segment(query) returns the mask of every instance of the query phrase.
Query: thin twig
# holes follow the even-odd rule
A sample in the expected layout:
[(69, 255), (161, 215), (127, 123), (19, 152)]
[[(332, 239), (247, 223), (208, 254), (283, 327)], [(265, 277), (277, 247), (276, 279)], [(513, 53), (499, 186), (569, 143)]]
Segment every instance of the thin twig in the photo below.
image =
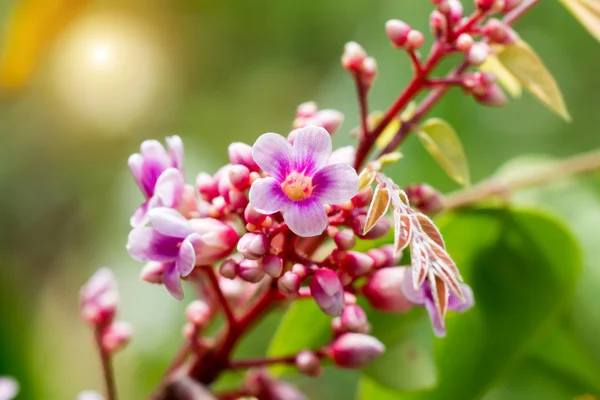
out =
[(362, 80), (359, 72), (355, 72), (353, 75), (357, 92), (358, 101), (359, 105), (359, 111), (361, 124), (362, 136), (360, 137), (365, 137), (369, 135), (368, 129), (368, 112), (367, 91), (365, 86)]
[(94, 333), (95, 340), (101, 362), (102, 369), (105, 386), (106, 396), (106, 400), (117, 400), (117, 394), (115, 381), (111, 358), (111, 354), (106, 350), (102, 344), (102, 334), (104, 327), (96, 327)]
[(212, 266), (204, 266), (203, 269), (207, 275), (211, 283), (216, 294), (220, 304), (222, 307), (228, 321), (231, 326), (235, 325), (237, 321), (230, 306), (228, 301), (222, 291), (219, 285), (218, 279), (216, 275)]

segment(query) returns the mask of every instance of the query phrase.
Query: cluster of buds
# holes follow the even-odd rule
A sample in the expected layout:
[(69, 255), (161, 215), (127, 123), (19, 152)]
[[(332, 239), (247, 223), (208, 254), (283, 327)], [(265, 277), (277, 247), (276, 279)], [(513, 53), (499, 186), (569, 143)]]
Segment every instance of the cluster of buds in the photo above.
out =
[(348, 42), (345, 46), (341, 61), (342, 67), (348, 71), (354, 74), (357, 79), (365, 89), (369, 89), (372, 85), (377, 75), (377, 63), (373, 57), (369, 57), (362, 46), (355, 42)]
[[(323, 109), (319, 110), (315, 102), (310, 101), (301, 104), (297, 107), (296, 114), (296, 118), (293, 123), (293, 128), (296, 129), (312, 125), (321, 127), (325, 129), (332, 135), (337, 131), (344, 119), (344, 115), (340, 111), (331, 109)], [(290, 140), (293, 142), (293, 135)]]
[(522, 3), (523, 0), (475, 0), (475, 4), (478, 9), (483, 12), (500, 12), (505, 13), (510, 11), (515, 8)]
[(467, 93), (472, 94), (476, 101), (487, 106), (502, 106), (506, 104), (507, 100), (505, 94), (496, 82), (496, 75), (489, 72), (476, 72), (469, 74), (465, 74), (463, 81), (463, 87)]
[(132, 335), (132, 329), (129, 323), (122, 321), (115, 321), (118, 303), (118, 296), (117, 285), (113, 274), (111, 270), (107, 268), (101, 268), (95, 273), (81, 289), (80, 300), (80, 312), (84, 321), (94, 328), (99, 344), (104, 352), (109, 353), (113, 353), (128, 343)]

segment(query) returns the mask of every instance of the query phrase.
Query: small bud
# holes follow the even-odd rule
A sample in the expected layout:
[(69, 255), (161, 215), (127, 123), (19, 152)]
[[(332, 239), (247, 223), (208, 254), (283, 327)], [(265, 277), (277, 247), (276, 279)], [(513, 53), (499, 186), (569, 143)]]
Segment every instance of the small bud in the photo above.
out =
[(424, 42), (424, 38), (423, 34), (419, 31), (415, 30), (412, 30), (408, 33), (406, 43), (406, 48), (409, 50), (414, 50), (418, 49), (423, 46)]
[(482, 94), (474, 93), (474, 97), (476, 101), (483, 105), (495, 107), (504, 106), (507, 102), (506, 96), (502, 90), (497, 84), (493, 84), (485, 87), (485, 90)]
[(233, 279), (237, 277), (238, 271), (238, 265), (236, 261), (232, 259), (226, 259), (221, 265), (219, 269), (219, 272), (222, 277), (228, 279)]
[(251, 204), (248, 204), (245, 209), (244, 214), (244, 218), (247, 223), (250, 223), (256, 226), (260, 226), (265, 220), (268, 217), (265, 215), (260, 213), (253, 208)]
[(490, 19), (485, 25), (483, 29), (483, 33), (489, 38), (491, 42), (505, 45), (509, 45), (513, 44), (517, 41), (519, 37), (517, 33), (509, 26), (503, 22), (497, 19)]
[(427, 215), (436, 215), (444, 209), (444, 202), (443, 195), (428, 184), (416, 184), (405, 187), (404, 190), (412, 206)]
[(338, 249), (345, 251), (351, 249), (356, 243), (354, 232), (345, 228), (344, 230), (338, 232), (334, 235), (333, 239)]
[(489, 48), (487, 44), (481, 42), (477, 42), (472, 45), (467, 52), (466, 56), (467, 62), (472, 65), (478, 66), (482, 64), (486, 61), (489, 54)]
[(230, 254), (238, 240), (238, 233), (228, 224), (219, 220), (210, 218), (189, 219), (192, 230), (200, 235), (201, 240), (196, 246), (196, 265), (208, 265), (213, 264)]
[(343, 333), (345, 333), (343, 326), (342, 327), (341, 317), (336, 317), (332, 319), (331, 324), (331, 328), (334, 334), (334, 336), (338, 336)]
[(367, 187), (354, 196), (351, 200), (352, 203), (355, 207), (360, 208), (368, 206), (371, 202), (373, 198), (373, 188), (370, 186)]
[(391, 223), (389, 219), (384, 217), (379, 219), (377, 222), (367, 233), (363, 235), (363, 232), (366, 220), (366, 214), (360, 214), (353, 219), (351, 223), (352, 228), (356, 236), (362, 239), (372, 240), (387, 236), (391, 228)]
[(283, 262), (282, 258), (273, 254), (268, 254), (261, 259), (262, 270), (270, 276), (274, 278), (280, 277), (283, 269)]
[(512, 10), (521, 4), (523, 0), (504, 0), (504, 5), (502, 9), (502, 12), (506, 13)]
[(472, 36), (466, 33), (462, 33), (457, 39), (456, 44), (458, 50), (466, 53), (474, 43)]
[(481, 11), (486, 12), (495, 12), (500, 11), (504, 8), (505, 4), (505, 0), (475, 0), (476, 7)]
[(380, 355), (382, 354), (385, 349), (384, 345), (374, 337), (365, 334), (353, 333), (345, 333), (335, 340), (331, 347), (331, 355), (335, 364), (343, 368), (354, 368), (356, 369), (363, 368)]
[(199, 326), (203, 326), (207, 323), (209, 319), (211, 314), (209, 305), (205, 301), (201, 300), (193, 300), (186, 308), (185, 313), (187, 321), (194, 325)]
[(239, 142), (235, 142), (230, 144), (228, 148), (228, 153), (231, 164), (236, 165), (243, 165), (247, 167), (250, 171), (255, 171), (259, 173), (260, 169), (254, 161), (252, 154), (252, 147), (244, 143)]
[(168, 265), (164, 263), (151, 261), (146, 264), (142, 269), (140, 275), (140, 279), (149, 283), (158, 284), (163, 284), (163, 273), (167, 266)]
[(348, 273), (352, 277), (356, 277), (364, 275), (369, 272), (372, 268), (374, 264), (373, 259), (366, 254), (359, 252), (349, 251), (346, 256), (342, 263), (342, 267), (344, 271)]
[[(342, 123), (344, 119), (344, 114), (338, 110), (328, 109), (324, 109), (317, 112), (312, 121), (314, 125), (322, 127), (327, 130), (330, 135), (334, 134)], [(365, 67), (367, 60), (363, 64), (363, 73), (366, 74)]]
[(261, 233), (245, 233), (240, 239), (238, 243), (237, 248), (238, 252), (248, 259), (255, 260), (261, 257), (266, 254), (269, 250), (269, 241), (265, 234)]
[(440, 11), (434, 10), (430, 15), (429, 24), (430, 22), (430, 27), (431, 31), (436, 38), (441, 38), (445, 37), (448, 31), (447, 19)]
[(249, 200), (244, 192), (237, 189), (233, 188), (228, 193), (229, 204), (233, 210), (243, 210), (249, 204)]
[(263, 279), (265, 275), (264, 271), (260, 267), (257, 261), (253, 260), (246, 259), (239, 263), (239, 270), (238, 274), (240, 278), (248, 282), (252, 283), (256, 283)]
[(402, 48), (405, 46), (409, 32), (411, 31), (411, 27), (403, 21), (395, 19), (393, 19), (386, 22), (385, 27), (386, 33), (388, 37), (394, 46), (398, 48)]
[(101, 339), (101, 343), (104, 349), (108, 352), (112, 353), (126, 345), (130, 341), (132, 334), (132, 328), (130, 324), (126, 322), (122, 321), (117, 321), (108, 326), (102, 333)]
[(286, 271), (278, 280), (278, 287), (281, 292), (287, 295), (290, 295), (298, 293), (301, 283), (301, 277), (297, 274), (291, 271)]
[(2, 376), (0, 379), (0, 400), (11, 400), (15, 398), (18, 394), (20, 389), (18, 382), (14, 379), (10, 377)]
[(463, 16), (463, 8), (462, 3), (458, 0), (447, 0), (445, 3), (445, 7), (440, 7), (438, 8), (443, 14), (447, 16), (451, 24), (456, 24), (460, 22)]
[(321, 369), (320, 360), (318, 356), (312, 351), (305, 350), (298, 353), (295, 360), (298, 371), (303, 374), (314, 377), (318, 377), (321, 373)]
[(112, 271), (108, 268), (101, 268), (94, 274), (82, 288), (80, 294), (80, 312), (83, 319), (91, 325), (100, 326), (105, 325), (111, 322), (115, 315), (119, 298), (117, 290), (117, 285)]
[(317, 105), (314, 101), (310, 101), (301, 104), (297, 107), (296, 112), (296, 117), (304, 118), (308, 118), (313, 117), (316, 113), (318, 109)]
[(302, 278), (304, 278), (307, 276), (308, 272), (308, 268), (302, 264), (301, 264), (298, 263), (293, 265), (291, 271), (298, 275)]
[(204, 172), (200, 172), (197, 176), (196, 181), (196, 188), (203, 200), (209, 201), (213, 199), (219, 195), (218, 190), (218, 179), (216, 179)]
[(363, 62), (361, 72), (362, 83), (368, 87), (371, 87), (375, 78), (377, 74), (377, 63), (373, 57), (367, 57)]
[(367, 56), (366, 51), (358, 43), (354, 42), (348, 42), (345, 46), (341, 61), (343, 68), (350, 71), (358, 71), (362, 66), (363, 62)]
[(228, 171), (229, 179), (232, 186), (241, 191), (244, 191), (250, 187), (250, 171), (246, 166), (242, 165), (232, 165)]
[(344, 330), (350, 332), (363, 333), (367, 333), (369, 326), (366, 313), (359, 305), (351, 304), (346, 306), (342, 312), (341, 317), (341, 323)]
[(310, 285), (311, 295), (323, 312), (331, 316), (340, 316), (344, 307), (344, 291), (340, 280), (335, 272), (326, 268), (321, 268), (314, 272)]
[(405, 278), (406, 268), (400, 267), (386, 267), (378, 270), (370, 276), (366, 284), (361, 289), (363, 294), (371, 306), (377, 310), (385, 312), (396, 313), (405, 312), (411, 309), (412, 304), (404, 295), (401, 288)]

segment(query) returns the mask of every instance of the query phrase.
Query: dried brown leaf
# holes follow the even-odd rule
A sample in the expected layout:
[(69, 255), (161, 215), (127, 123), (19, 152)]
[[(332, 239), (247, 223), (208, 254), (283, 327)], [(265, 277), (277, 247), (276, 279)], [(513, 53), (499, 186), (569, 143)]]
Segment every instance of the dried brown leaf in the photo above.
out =
[(422, 245), (413, 240), (411, 244), (411, 262), (412, 270), (413, 286), (416, 290), (422, 285), (427, 275), (429, 268), (429, 257)]
[(445, 248), (445, 244), (442, 236), (439, 230), (435, 225), (431, 219), (425, 215), (421, 213), (417, 213), (416, 217), (421, 227), (423, 232), (432, 240), (436, 243), (443, 248)]
[(373, 170), (370, 168), (364, 168), (359, 175), (359, 185), (358, 192), (360, 192), (365, 189), (373, 183), (375, 179), (377, 172)]
[(408, 214), (403, 213), (398, 210), (394, 210), (394, 254), (397, 255), (407, 247), (410, 241), (412, 234), (412, 226), (410, 222), (410, 218)]
[(391, 199), (389, 191), (386, 187), (382, 185), (378, 185), (375, 190), (371, 204), (368, 211), (363, 230), (363, 235), (366, 235), (384, 215), (389, 207)]

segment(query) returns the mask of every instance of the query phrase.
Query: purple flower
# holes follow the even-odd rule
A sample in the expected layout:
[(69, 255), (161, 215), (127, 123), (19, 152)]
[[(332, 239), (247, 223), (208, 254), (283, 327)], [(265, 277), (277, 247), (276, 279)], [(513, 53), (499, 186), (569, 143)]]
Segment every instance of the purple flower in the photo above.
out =
[(425, 306), (430, 318), (436, 336), (440, 337), (444, 337), (446, 333), (444, 317), (447, 309), (459, 312), (465, 312), (474, 305), (474, 298), (472, 290), (468, 285), (461, 283), (460, 285), (465, 301), (461, 301), (455, 294), (449, 291), (444, 282), (440, 279), (436, 279), (437, 284), (437, 297), (440, 299), (442, 314), (441, 316), (436, 306), (430, 281), (426, 280), (418, 289), (414, 289), (412, 273), (406, 273), (402, 282), (402, 291), (407, 299), (415, 304)]
[(299, 236), (309, 237), (321, 234), (328, 225), (328, 219), (323, 204), (338, 204), (348, 201), (358, 192), (358, 178), (356, 172), (350, 165), (343, 163), (327, 164), (332, 152), (331, 138), (325, 129), (313, 125), (299, 129), (292, 145), (283, 137), (274, 133), (267, 133), (260, 136), (253, 147), (253, 159), (265, 171), (271, 175), (266, 178), (258, 179), (252, 184), (249, 196), (252, 207), (263, 214), (272, 214), (281, 211), (284, 219), (291, 230)]
[(135, 212), (130, 221), (133, 227), (145, 224), (147, 220), (147, 214), (150, 209), (157, 207), (177, 208), (181, 204), (184, 188), (184, 179), (182, 171), (184, 149), (183, 144), (179, 136), (166, 137), (168, 152), (161, 143), (155, 140), (145, 140), (140, 147), (140, 153), (135, 153), (129, 157), (128, 164), (131, 171), (146, 200)]
[(139, 261), (152, 261), (164, 263), (163, 282), (170, 293), (177, 299), (183, 299), (183, 294), (179, 278), (190, 274), (196, 265), (205, 265), (214, 263), (231, 252), (238, 239), (237, 233), (228, 225), (220, 221), (209, 218), (187, 220), (178, 211), (163, 207), (150, 210), (147, 215), (153, 227), (140, 226), (133, 229), (128, 238), (127, 250), (133, 258)]

